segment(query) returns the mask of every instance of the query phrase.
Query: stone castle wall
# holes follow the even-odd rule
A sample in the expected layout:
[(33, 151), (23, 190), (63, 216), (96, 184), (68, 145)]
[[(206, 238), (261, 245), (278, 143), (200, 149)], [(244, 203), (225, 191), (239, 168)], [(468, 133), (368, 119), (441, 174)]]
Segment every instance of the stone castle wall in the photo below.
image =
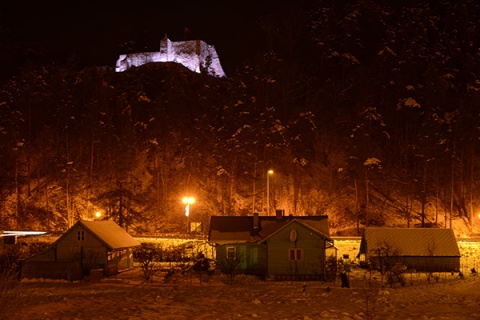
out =
[(203, 41), (199, 40), (184, 41), (172, 42), (166, 37), (160, 41), (160, 50), (157, 52), (147, 52), (127, 54), (120, 55), (116, 64), (116, 72), (123, 72), (133, 67), (137, 67), (148, 63), (157, 62), (173, 62), (181, 64), (190, 70), (197, 73), (204, 73), (216, 77), (226, 77), (222, 67), (217, 53), (213, 45), (209, 45)]

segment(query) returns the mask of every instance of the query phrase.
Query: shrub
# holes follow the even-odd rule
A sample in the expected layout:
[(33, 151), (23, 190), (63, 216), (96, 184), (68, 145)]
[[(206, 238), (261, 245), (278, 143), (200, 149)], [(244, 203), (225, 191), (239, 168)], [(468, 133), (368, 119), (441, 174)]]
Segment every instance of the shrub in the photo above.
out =
[(137, 247), (134, 251), (134, 258), (141, 264), (141, 268), (143, 272), (143, 277), (145, 282), (150, 281), (154, 278), (153, 277), (158, 270), (155, 261), (157, 261), (159, 257), (159, 253), (155, 246), (151, 244), (146, 243), (142, 243), (140, 247)]
[(18, 254), (14, 248), (8, 251), (4, 254), (0, 255), (0, 318), (3, 318), (7, 314), (9, 310), (13, 310), (15, 307), (15, 302), (20, 292), (16, 290), (19, 284), (18, 280), (20, 273), (20, 263), (18, 259)]

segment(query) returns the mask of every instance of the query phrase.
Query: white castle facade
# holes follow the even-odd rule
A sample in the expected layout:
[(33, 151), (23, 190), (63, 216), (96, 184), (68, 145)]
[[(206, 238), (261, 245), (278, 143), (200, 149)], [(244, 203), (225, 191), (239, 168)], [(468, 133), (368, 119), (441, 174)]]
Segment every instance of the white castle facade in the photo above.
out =
[(217, 53), (213, 45), (209, 45), (203, 41), (196, 40), (172, 42), (165, 36), (160, 42), (160, 51), (156, 52), (147, 52), (127, 54), (120, 55), (116, 63), (116, 72), (122, 72), (132, 67), (136, 67), (153, 62), (173, 62), (181, 64), (190, 70), (197, 73), (205, 73), (211, 76), (222, 78), (226, 76), (223, 70)]

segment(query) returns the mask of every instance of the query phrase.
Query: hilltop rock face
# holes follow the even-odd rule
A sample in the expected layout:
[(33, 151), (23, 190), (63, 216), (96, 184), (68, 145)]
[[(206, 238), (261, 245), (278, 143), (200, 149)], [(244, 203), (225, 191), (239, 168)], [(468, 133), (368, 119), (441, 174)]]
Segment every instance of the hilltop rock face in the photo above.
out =
[(174, 62), (182, 65), (192, 71), (198, 73), (204, 73), (216, 77), (226, 77), (222, 67), (217, 53), (215, 47), (200, 40), (185, 41), (173, 42), (165, 36), (160, 43), (160, 50), (157, 52), (147, 52), (126, 54), (122, 54), (117, 61), (116, 66), (116, 71), (120, 72), (152, 62)]

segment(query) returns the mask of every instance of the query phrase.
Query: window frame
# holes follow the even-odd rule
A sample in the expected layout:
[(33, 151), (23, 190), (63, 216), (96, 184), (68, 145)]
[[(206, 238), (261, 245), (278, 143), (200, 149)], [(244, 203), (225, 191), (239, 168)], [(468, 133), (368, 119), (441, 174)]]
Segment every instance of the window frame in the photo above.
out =
[(227, 246), (226, 249), (226, 259), (229, 260), (235, 260), (236, 258), (236, 247), (234, 246)]
[(301, 248), (289, 248), (288, 255), (289, 261), (302, 261), (303, 259), (303, 249)]

